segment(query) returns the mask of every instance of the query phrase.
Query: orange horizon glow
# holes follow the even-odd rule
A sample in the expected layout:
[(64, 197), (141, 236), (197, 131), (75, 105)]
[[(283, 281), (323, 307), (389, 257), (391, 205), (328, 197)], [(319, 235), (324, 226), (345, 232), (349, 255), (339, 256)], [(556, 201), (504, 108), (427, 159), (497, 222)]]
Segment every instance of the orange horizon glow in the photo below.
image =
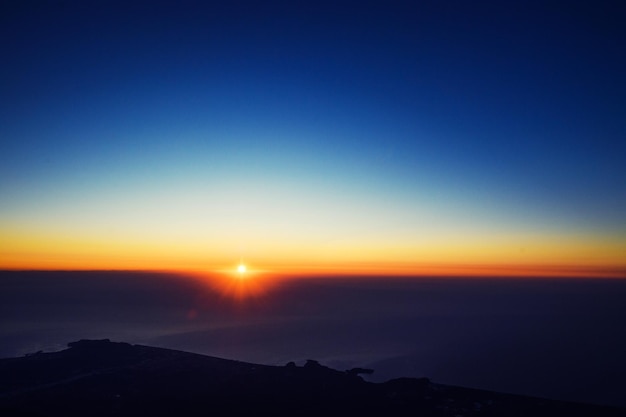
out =
[(500, 280), (519, 279), (626, 279), (626, 267), (611, 268), (594, 266), (582, 267), (547, 265), (536, 266), (520, 265), (403, 265), (392, 268), (390, 266), (358, 265), (339, 267), (324, 266), (306, 267), (284, 267), (263, 268), (247, 264), (245, 272), (241, 272), (241, 263), (234, 263), (222, 268), (194, 269), (150, 269), (142, 268), (108, 269), (78, 268), (34, 269), (14, 268), (10, 270), (23, 271), (28, 270), (80, 272), (98, 272), (123, 273), (121, 272), (170, 274), (175, 277), (191, 278), (213, 289), (224, 298), (242, 306), (255, 299), (261, 298), (286, 281), (302, 279), (350, 279), (359, 280), (382, 279), (470, 279), (495, 279)]
[(262, 267), (247, 266), (245, 273), (240, 272), (237, 265), (230, 267), (151, 267), (139, 264), (113, 265), (83, 264), (61, 264), (55, 263), (36, 263), (29, 265), (1, 265), (0, 270), (13, 271), (124, 271), (172, 273), (207, 278), (219, 277), (220, 280), (234, 283), (233, 287), (241, 287), (238, 291), (252, 282), (271, 279), (326, 278), (336, 277), (346, 278), (391, 277), (422, 278), (426, 277), (443, 278), (603, 278), (626, 278), (626, 265), (605, 266), (601, 265), (544, 265), (462, 264), (415, 264), (393, 265), (372, 264), (350, 265), (320, 265), (298, 266), (273, 265)]
[[(484, 240), (481, 245), (472, 244), (470, 240), (450, 239), (453, 244), (432, 239), (432, 243), (412, 242), (400, 242), (392, 245), (373, 242), (344, 242), (331, 245), (304, 245), (299, 240), (288, 246), (279, 242), (254, 242), (249, 246), (245, 261), (248, 268), (245, 275), (251, 277), (255, 274), (302, 277), (311, 276), (384, 276), (533, 277), (597, 277), (626, 278), (626, 243), (621, 239), (541, 239), (495, 239), (491, 242)], [(208, 241), (207, 248), (198, 243), (176, 242), (160, 243), (140, 241), (108, 242), (98, 239), (72, 238), (61, 236), (41, 236), (5, 233), (0, 241), (0, 269), (19, 270), (147, 270), (222, 274), (226, 271), (236, 272), (241, 256), (235, 250)]]
[(494, 235), (477, 238), (470, 236), (436, 236), (382, 240), (366, 239), (339, 240), (328, 242), (309, 241), (303, 236), (292, 240), (249, 238), (246, 245), (226, 240), (221, 243), (217, 238), (198, 241), (184, 239), (152, 240), (137, 237), (112, 240), (90, 236), (51, 234), (0, 227), (0, 253), (0, 270), (109, 270), (168, 271), (180, 273), (228, 275), (234, 273), (245, 258), (246, 272), (240, 275), (250, 278), (257, 276), (278, 277), (372, 276), (425, 277), (589, 277), (626, 278), (626, 238), (620, 236), (584, 235)]

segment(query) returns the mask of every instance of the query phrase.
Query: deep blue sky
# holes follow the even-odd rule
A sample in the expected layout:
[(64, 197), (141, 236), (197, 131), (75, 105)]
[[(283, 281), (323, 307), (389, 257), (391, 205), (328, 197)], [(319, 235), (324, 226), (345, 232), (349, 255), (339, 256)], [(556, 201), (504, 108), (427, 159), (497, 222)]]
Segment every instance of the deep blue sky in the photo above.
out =
[[(626, 11), (621, 2), (318, 2), (132, 2), (4, 1), (0, 13), (0, 226), (20, 224), (23, 230), (53, 224), (50, 234), (76, 226), (75, 239), (111, 239), (94, 225), (103, 213), (121, 212), (102, 229), (129, 228), (137, 219), (124, 214), (134, 210), (145, 213), (168, 193), (182, 204), (158, 213), (147, 229), (188, 216), (188, 199), (210, 188), (218, 200), (234, 196), (220, 189), (240, 190), (247, 196), (232, 209), (241, 214), (220, 222), (247, 225), (234, 233), (233, 251), (252, 251), (269, 211), (292, 228), (322, 212), (321, 221), (310, 227), (318, 231), (327, 225), (330, 231), (306, 244), (348, 239), (405, 239), (417, 235), (439, 236), (449, 228), (466, 229), (467, 238), (528, 233), (536, 238), (545, 233), (565, 239), (568, 234), (615, 241), (623, 251), (626, 232)], [(308, 213), (281, 204), (310, 198)], [(251, 220), (250, 205), (259, 206), (260, 219)], [(224, 237), (208, 223), (205, 232)], [(363, 216), (347, 227), (353, 212)], [(211, 207), (211, 196), (196, 204)], [(129, 239), (113, 230), (113, 239)]]

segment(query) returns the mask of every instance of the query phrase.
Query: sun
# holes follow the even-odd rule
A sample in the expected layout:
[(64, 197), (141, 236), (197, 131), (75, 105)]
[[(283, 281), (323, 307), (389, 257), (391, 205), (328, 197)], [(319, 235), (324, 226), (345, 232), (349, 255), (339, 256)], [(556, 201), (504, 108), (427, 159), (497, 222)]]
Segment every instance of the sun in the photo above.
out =
[(214, 270), (207, 279), (208, 282), (224, 295), (238, 302), (243, 302), (250, 299), (261, 297), (271, 288), (275, 285), (274, 276), (270, 274), (270, 270), (260, 269), (255, 265), (248, 264), (242, 259), (224, 266), (224, 269)]

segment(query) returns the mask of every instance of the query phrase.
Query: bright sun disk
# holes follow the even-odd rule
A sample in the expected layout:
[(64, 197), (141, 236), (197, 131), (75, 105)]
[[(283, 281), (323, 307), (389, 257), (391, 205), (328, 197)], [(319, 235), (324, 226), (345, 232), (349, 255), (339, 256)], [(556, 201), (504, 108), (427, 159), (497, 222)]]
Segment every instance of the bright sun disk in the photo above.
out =
[(243, 264), (239, 264), (237, 268), (238, 273), (242, 274), (246, 272), (247, 269), (245, 265)]

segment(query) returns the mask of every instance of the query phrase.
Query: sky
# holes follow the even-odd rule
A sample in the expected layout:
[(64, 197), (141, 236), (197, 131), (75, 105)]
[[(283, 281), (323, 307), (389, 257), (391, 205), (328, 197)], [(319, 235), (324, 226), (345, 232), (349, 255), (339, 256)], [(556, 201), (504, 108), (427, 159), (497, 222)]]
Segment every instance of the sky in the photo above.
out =
[(574, 2), (376, 2), (360, 1), (210, 2), (22, 1), (1, 3), (0, 16), (0, 269), (136, 269), (216, 272), (245, 262), (251, 270), (303, 274), (394, 274), (626, 276), (626, 50), (625, 7), (618, 1)]

